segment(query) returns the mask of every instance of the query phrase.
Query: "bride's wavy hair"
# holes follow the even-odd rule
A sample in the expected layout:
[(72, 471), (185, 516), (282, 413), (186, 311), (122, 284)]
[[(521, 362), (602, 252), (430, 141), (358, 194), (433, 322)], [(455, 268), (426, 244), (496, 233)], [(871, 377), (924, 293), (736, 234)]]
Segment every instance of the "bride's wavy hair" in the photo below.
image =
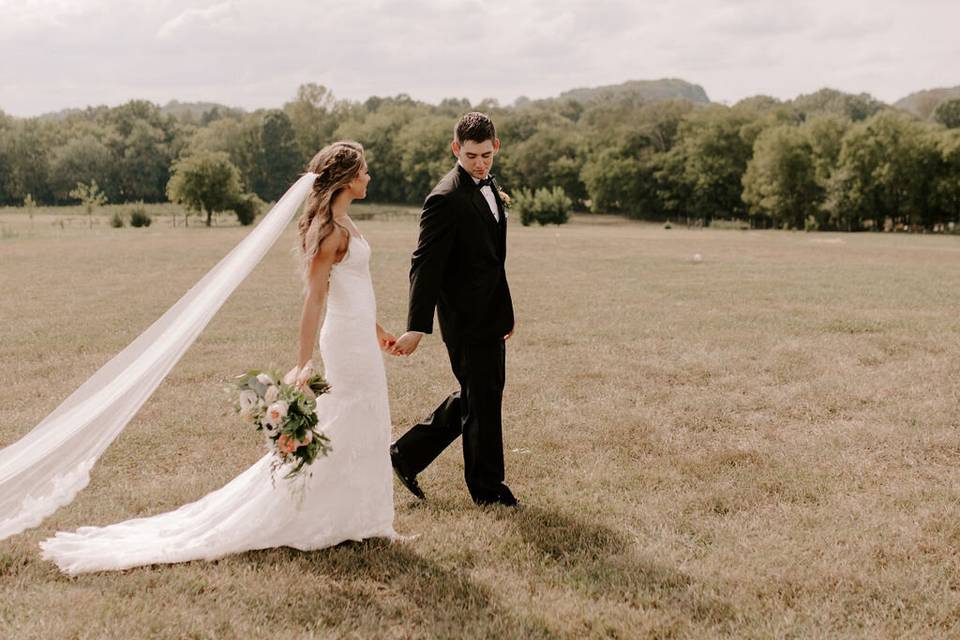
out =
[(364, 149), (358, 142), (344, 140), (332, 143), (319, 151), (308, 164), (307, 171), (317, 174), (298, 221), (300, 252), (302, 259), (304, 282), (308, 277), (311, 263), (324, 239), (338, 227), (349, 233), (347, 229), (333, 219), (332, 205), (337, 195), (349, 185), (359, 174), (364, 164)]

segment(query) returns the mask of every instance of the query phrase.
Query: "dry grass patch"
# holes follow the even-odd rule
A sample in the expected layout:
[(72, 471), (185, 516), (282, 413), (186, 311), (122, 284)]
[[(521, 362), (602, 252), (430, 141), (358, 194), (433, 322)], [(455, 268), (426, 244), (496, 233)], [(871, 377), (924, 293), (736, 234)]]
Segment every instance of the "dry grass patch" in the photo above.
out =
[[(459, 446), (455, 446), (421, 477), (430, 501), (418, 505), (397, 486), (398, 529), (419, 537), (398, 545), (374, 541), (310, 553), (282, 549), (244, 554), (222, 560), (67, 579), (39, 559), (38, 541), (55, 531), (156, 513), (195, 499), (229, 480), (259, 456), (258, 443), (236, 424), (221, 395), (221, 383), (234, 372), (255, 365), (288, 366), (294, 354), (300, 296), (290, 230), (231, 299), (96, 467), (90, 487), (40, 528), (0, 543), (0, 637), (70, 637), (713, 638), (949, 637), (960, 633), (958, 413), (960, 402), (960, 246), (956, 238), (665, 229), (606, 218), (580, 218), (560, 230), (512, 227), (509, 267), (520, 324), (509, 349), (505, 417), (508, 480), (527, 507), (519, 512), (474, 508), (463, 486)], [(146, 229), (47, 230), (30, 234), (10, 212), (0, 214), (9, 236), (0, 240), (0, 445), (13, 441), (163, 312), (248, 231), (240, 227), (175, 229), (161, 221)], [(405, 317), (407, 269), (417, 227), (401, 213), (360, 222), (374, 249), (372, 266), (381, 319), (398, 331)], [(432, 409), (455, 386), (442, 345), (431, 337), (414, 357), (387, 362), (397, 434)]]

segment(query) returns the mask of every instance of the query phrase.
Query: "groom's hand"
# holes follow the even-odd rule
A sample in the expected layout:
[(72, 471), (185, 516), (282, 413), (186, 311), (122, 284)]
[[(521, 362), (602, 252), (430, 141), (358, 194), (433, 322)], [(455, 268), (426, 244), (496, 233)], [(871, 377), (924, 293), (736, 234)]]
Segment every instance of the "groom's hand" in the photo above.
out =
[(394, 355), (410, 355), (416, 350), (418, 346), (423, 334), (418, 332), (412, 332), (408, 331), (403, 334), (392, 346), (390, 353)]

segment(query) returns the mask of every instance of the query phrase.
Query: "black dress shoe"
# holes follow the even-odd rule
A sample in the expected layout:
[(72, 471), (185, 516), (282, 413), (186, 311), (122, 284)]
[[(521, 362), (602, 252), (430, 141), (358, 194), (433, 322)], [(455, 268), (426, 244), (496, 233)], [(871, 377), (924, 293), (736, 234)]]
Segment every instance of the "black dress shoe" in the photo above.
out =
[(416, 475), (408, 472), (396, 444), (392, 444), (390, 448), (390, 456), (393, 469), (396, 476), (405, 487), (416, 497), (421, 500), (425, 500), (425, 495), (419, 486), (416, 479)]
[(488, 497), (475, 497), (474, 501), (479, 506), (498, 505), (510, 507), (519, 508), (520, 506), (519, 502), (508, 488), (504, 485), (496, 495)]

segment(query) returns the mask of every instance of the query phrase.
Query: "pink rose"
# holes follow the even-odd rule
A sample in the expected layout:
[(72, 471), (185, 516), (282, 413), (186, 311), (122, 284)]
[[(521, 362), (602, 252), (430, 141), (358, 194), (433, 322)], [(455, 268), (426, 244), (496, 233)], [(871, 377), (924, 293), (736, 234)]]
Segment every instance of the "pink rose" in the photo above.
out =
[(285, 434), (281, 434), (277, 441), (277, 447), (281, 453), (290, 454), (295, 452), (299, 448), (300, 444), (297, 440)]
[(287, 415), (288, 409), (287, 403), (283, 401), (277, 401), (268, 406), (264, 418), (264, 422), (274, 427), (280, 426)]

